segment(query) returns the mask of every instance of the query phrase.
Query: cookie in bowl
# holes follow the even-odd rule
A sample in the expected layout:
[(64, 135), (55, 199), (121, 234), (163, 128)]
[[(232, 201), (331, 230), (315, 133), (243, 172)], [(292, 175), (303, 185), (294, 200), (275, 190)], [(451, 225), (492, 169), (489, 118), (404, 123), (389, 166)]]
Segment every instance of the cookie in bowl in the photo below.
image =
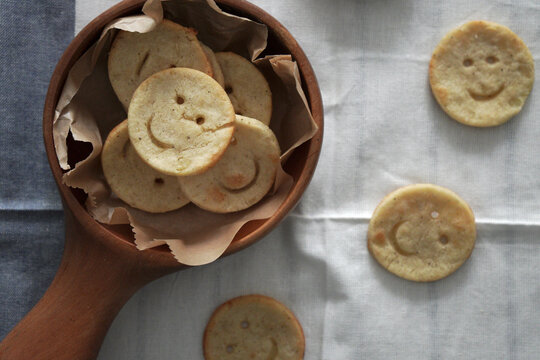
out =
[(142, 83), (134, 93), (128, 112), (128, 127), (130, 140), (140, 157), (153, 168), (168, 175), (183, 176), (199, 174), (209, 169), (220, 159), (230, 142), (234, 131), (234, 109), (225, 91), (214, 79), (200, 71), (187, 68), (171, 68), (154, 74)]
[(103, 172), (108, 183), (115, 194), (126, 203), (135, 208), (153, 213), (161, 213), (177, 209), (189, 203), (182, 190), (180, 185), (175, 177), (166, 175), (158, 172), (142, 161), (135, 151), (128, 137), (127, 119), (115, 127), (109, 134), (103, 147), (101, 156)]
[(179, 178), (186, 195), (194, 204), (208, 211), (219, 213), (228, 213), (246, 209), (260, 201), (269, 191), (273, 185), (280, 162), (280, 148), (277, 140), (271, 129), (257, 120), (242, 116), (236, 114), (235, 127), (235, 133), (228, 148), (223, 156), (216, 165), (200, 175), (183, 177)]
[(109, 52), (108, 65), (108, 73), (111, 84), (118, 98), (127, 111), (131, 98), (137, 87), (146, 79), (155, 73), (168, 68), (177, 67), (184, 67), (196, 69), (212, 76), (212, 67), (196, 36), (196, 31), (169, 20), (164, 19), (154, 30), (144, 33), (125, 31), (121, 31), (117, 34)]
[(232, 52), (217, 52), (216, 56), (223, 72), (225, 84), (225, 89), (234, 107), (236, 114), (245, 116), (256, 119), (267, 125), (270, 123), (272, 112), (272, 94), (267, 81), (261, 72), (251, 62), (239, 55)]

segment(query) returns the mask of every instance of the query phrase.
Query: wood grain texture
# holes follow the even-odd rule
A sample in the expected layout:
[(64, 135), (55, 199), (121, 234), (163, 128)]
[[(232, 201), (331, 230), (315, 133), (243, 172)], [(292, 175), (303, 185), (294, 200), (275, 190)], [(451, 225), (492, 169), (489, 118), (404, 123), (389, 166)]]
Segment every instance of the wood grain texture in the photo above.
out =
[[(76, 192), (62, 183), (62, 171), (57, 160), (53, 142), (52, 127), (55, 108), (69, 70), (80, 56), (96, 41), (105, 25), (115, 18), (139, 12), (143, 4), (141, 0), (122, 2), (100, 15), (83, 29), (68, 47), (59, 61), (52, 76), (45, 102), (43, 120), (43, 133), (48, 160), (63, 201), (65, 212), (66, 234), (64, 255), (59, 269), (50, 287), (39, 302), (0, 344), (0, 360), (38, 359), (42, 360), (95, 359), (108, 329), (117, 313), (136, 290), (154, 279), (185, 267), (177, 262), (166, 248), (157, 248), (140, 251), (134, 245), (129, 231), (122, 231), (96, 223), (86, 211)], [(297, 203), (308, 185), (316, 166), (322, 145), (323, 129), (323, 106), (320, 92), (314, 72), (303, 51), (289, 32), (276, 20), (261, 9), (243, 0), (221, 0), (217, 3), (229, 11), (266, 24), (269, 29), (269, 48), (282, 49), (289, 53), (298, 64), (313, 117), (320, 129), (313, 138), (295, 150), (285, 165), (285, 170), (293, 176), (294, 184), (285, 201), (272, 217), (264, 220), (252, 221), (242, 227), (223, 256), (229, 255), (252, 244), (273, 229)], [(79, 149), (71, 147), (70, 153)]]

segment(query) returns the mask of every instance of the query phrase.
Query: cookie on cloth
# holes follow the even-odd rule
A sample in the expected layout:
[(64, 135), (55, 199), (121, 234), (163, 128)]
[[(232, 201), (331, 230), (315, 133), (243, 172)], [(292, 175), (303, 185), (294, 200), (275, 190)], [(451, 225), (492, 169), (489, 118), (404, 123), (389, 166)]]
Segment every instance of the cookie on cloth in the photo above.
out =
[(433, 281), (443, 278), (457, 270), (469, 257), (475, 245), (476, 231), (474, 214), (466, 202), (457, 195), (446, 188), (429, 184), (417, 184), (400, 188), (386, 196), (374, 211), (368, 227), (368, 249), (373, 256), (384, 268), (398, 276), (412, 281)]
[(499, 125), (507, 121), (521, 110), (532, 88), (534, 80), (534, 63), (530, 51), (521, 39), (507, 27), (489, 21), (472, 21), (453, 30), (442, 39), (433, 53), (429, 67), (429, 78), (433, 94), (440, 105), (449, 116), (461, 123), (477, 127), (486, 127)]
[(140, 83), (153, 74), (164, 69), (175, 67), (186, 67), (195, 69), (212, 76), (212, 70), (210, 64), (200, 44), (193, 29), (187, 28), (168, 20), (163, 20), (155, 29), (147, 33), (143, 33), (124, 31), (119, 31), (111, 47), (108, 60), (108, 71), (111, 84), (120, 101), (127, 111), (133, 93)]
[(185, 196), (176, 177), (165, 175), (156, 171), (142, 161), (135, 151), (129, 140), (127, 125), (127, 121), (123, 121), (110, 132), (103, 147), (101, 155), (102, 166), (105, 177), (113, 192), (121, 199), (129, 205), (135, 208), (154, 213), (160, 213), (175, 210), (190, 202)]
[(212, 69), (213, 75), (212, 77), (223, 87), (225, 87), (225, 85), (223, 73), (215, 55), (215, 54), (212, 49), (211, 49), (206, 45), (204, 43), (200, 42), (200, 44), (207, 57)]
[(216, 163), (226, 150), (234, 131), (234, 110), (223, 88), (211, 77), (199, 71), (186, 68), (171, 68), (154, 74), (142, 83), (134, 93), (128, 112), (128, 127), (130, 140), (140, 157), (156, 170), (171, 175), (181, 176), (198, 174), (205, 171)]
[(286, 360), (300, 360), (304, 358), (305, 340), (302, 328), (295, 316), (286, 306), (272, 298), (261, 295), (248, 295), (235, 298), (224, 303), (215, 310), (208, 323), (204, 333), (203, 346), (205, 360), (242, 360), (246, 359), (263, 360), (273, 359)]
[(270, 123), (272, 112), (272, 96), (270, 88), (265, 78), (259, 70), (249, 61), (241, 56), (231, 52), (219, 52), (215, 54), (220, 65), (225, 79), (225, 88), (233, 104), (236, 114), (253, 118), (262, 122), (267, 125)]
[(179, 178), (186, 195), (191, 201), (201, 208), (215, 213), (226, 213), (238, 211), (248, 208), (259, 201), (266, 195), (273, 185), (280, 162), (280, 150), (278, 142), (272, 130), (258, 120), (236, 115), (235, 132), (230, 144), (222, 158), (209, 170), (199, 175)]

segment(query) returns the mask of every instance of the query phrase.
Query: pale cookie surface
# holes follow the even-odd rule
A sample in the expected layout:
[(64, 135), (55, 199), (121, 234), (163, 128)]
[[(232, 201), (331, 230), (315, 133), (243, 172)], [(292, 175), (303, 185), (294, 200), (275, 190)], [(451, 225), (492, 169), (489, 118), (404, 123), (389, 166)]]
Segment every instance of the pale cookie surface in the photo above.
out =
[(377, 207), (374, 212), (368, 227), (368, 249), (377, 261), (385, 268), (396, 275), (409, 280), (418, 281), (434, 281), (449, 275), (460, 267), (469, 257), (474, 247), (476, 236), (475, 220), (472, 210), (462, 199), (448, 189), (430, 184), (418, 184), (401, 188), (387, 195)]
[(225, 88), (233, 104), (236, 114), (253, 118), (262, 122), (267, 125), (270, 123), (272, 112), (272, 96), (270, 88), (265, 78), (259, 70), (248, 60), (238, 55), (231, 52), (219, 52), (215, 54), (221, 67), (225, 80)]
[(108, 60), (108, 69), (110, 81), (113, 88), (124, 108), (128, 109), (132, 95), (140, 83), (156, 72), (173, 67), (186, 67), (195, 69), (212, 75), (212, 70), (209, 62), (197, 38), (194, 30), (187, 28), (168, 20), (163, 20), (155, 29), (147, 33), (120, 31), (117, 35), (111, 47)]
[(234, 132), (234, 110), (223, 88), (211, 77), (201, 72), (185, 68), (172, 68), (156, 73), (142, 83), (134, 93), (128, 112), (128, 126), (130, 139), (138, 154), (144, 161), (157, 170), (164, 173), (177, 176), (198, 174), (213, 166), (225, 152)]
[(212, 77), (223, 87), (225, 87), (224, 76), (218, 61), (213, 50), (203, 43), (200, 43), (201, 46), (207, 57), (212, 69), (213, 75)]
[(504, 123), (520, 111), (533, 86), (534, 76), (534, 63), (530, 52), (522, 40), (507, 27), (492, 22), (480, 21), (472, 21), (448, 33), (441, 41), (434, 51), (429, 67), (429, 78), (433, 94), (440, 105), (449, 116), (461, 123), (472, 126), (481, 127), (495, 126)]
[(260, 295), (247, 295), (230, 300), (215, 310), (205, 330), (203, 344), (204, 355), (206, 360), (243, 360), (247, 359), (262, 360), (303, 360), (305, 348), (305, 340), (301, 326), (295, 316), (286, 306), (271, 298)]
[(268, 127), (257, 120), (237, 115), (235, 123), (235, 134), (225, 153), (215, 166), (200, 175), (179, 178), (187, 197), (198, 206), (206, 210), (219, 213), (225, 213), (243, 210), (253, 205), (263, 198), (273, 185), (280, 160), (280, 150), (276, 137)]
[(135, 208), (154, 213), (159, 213), (174, 210), (186, 205), (189, 201), (185, 196), (176, 177), (164, 175), (151, 168), (140, 159), (129, 140), (126, 120), (115, 127), (109, 134), (103, 147), (101, 156), (103, 172), (108, 183), (115, 194), (126, 203)]

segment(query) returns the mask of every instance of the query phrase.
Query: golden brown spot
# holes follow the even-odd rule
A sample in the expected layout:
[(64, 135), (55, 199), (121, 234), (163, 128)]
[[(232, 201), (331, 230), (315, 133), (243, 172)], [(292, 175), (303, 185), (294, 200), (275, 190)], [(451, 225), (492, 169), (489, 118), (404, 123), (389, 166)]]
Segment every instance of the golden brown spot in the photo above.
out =
[(532, 73), (533, 73), (531, 66), (523, 64), (519, 66), (518, 71), (524, 76), (528, 78), (532, 77)]
[(385, 236), (383, 232), (378, 232), (373, 238), (372, 242), (376, 245), (379, 246), (383, 246), (385, 243)]
[(441, 87), (436, 87), (433, 89), (433, 93), (434, 91), (436, 97), (441, 104), (446, 105), (448, 101), (448, 92), (445, 88)]
[(213, 188), (209, 190), (209, 195), (212, 200), (216, 202), (223, 202), (225, 199), (225, 194), (223, 194), (218, 187), (213, 187)]
[(236, 188), (240, 187), (245, 183), (246, 179), (244, 175), (239, 173), (240, 174), (236, 174), (225, 177), (225, 181), (230, 188)]
[(522, 105), (522, 101), (520, 99), (516, 98), (512, 98), (509, 102), (510, 105), (516, 107), (518, 107)]

